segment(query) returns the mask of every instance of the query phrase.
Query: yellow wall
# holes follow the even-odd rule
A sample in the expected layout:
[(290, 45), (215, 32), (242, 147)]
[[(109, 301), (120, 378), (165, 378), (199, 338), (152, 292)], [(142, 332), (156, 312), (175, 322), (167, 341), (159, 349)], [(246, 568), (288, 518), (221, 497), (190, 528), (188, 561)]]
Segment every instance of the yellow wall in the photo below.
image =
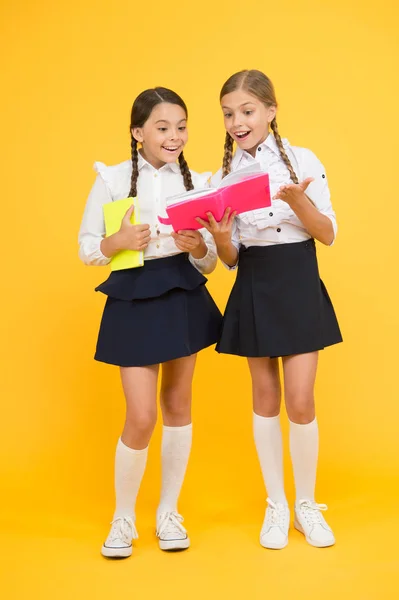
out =
[[(28, 511), (88, 513), (104, 520), (111, 516), (113, 499), (112, 478), (114, 447), (123, 422), (124, 405), (117, 369), (93, 362), (92, 357), (104, 298), (92, 289), (107, 276), (107, 269), (87, 268), (77, 258), (77, 234), (86, 198), (95, 176), (91, 168), (95, 159), (112, 165), (129, 157), (129, 112), (135, 96), (146, 87), (168, 86), (183, 96), (189, 107), (189, 142), (186, 153), (190, 167), (198, 171), (218, 170), (222, 156), (224, 132), (217, 94), (228, 75), (243, 68), (260, 68), (273, 79), (279, 102), (279, 132), (293, 144), (311, 148), (326, 166), (340, 229), (334, 248), (319, 247), (320, 268), (339, 317), (346, 343), (322, 352), (317, 385), (318, 416), (322, 430), (318, 498), (332, 504), (381, 486), (390, 497), (399, 492), (393, 474), (398, 469), (397, 434), (399, 414), (397, 385), (398, 283), (397, 231), (399, 219), (397, 184), (398, 153), (397, 6), (393, 1), (302, 0), (267, 3), (262, 0), (220, 2), (111, 2), (89, 0), (61, 2), (15, 0), (1, 3), (1, 48), (4, 84), (1, 96), (1, 208), (2, 283), (1, 306), (1, 447), (2, 510), (7, 515)], [(181, 503), (186, 507), (202, 506), (204, 511), (259, 509), (265, 496), (252, 442), (250, 384), (245, 360), (219, 355), (208, 349), (199, 358), (195, 381), (194, 448)], [(153, 440), (138, 511), (155, 509), (159, 487), (159, 427)], [(234, 277), (220, 266), (210, 277), (209, 287), (220, 307), (224, 308)], [(288, 495), (293, 496), (291, 471), (287, 470)]]

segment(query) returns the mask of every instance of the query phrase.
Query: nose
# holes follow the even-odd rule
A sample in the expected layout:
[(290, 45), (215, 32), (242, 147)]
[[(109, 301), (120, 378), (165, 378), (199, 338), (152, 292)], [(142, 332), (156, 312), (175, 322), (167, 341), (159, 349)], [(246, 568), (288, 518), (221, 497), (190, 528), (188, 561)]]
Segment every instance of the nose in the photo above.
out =
[(172, 141), (178, 138), (178, 131), (175, 129), (171, 129), (169, 138), (170, 138), (171, 142)]
[(233, 126), (235, 127), (239, 127), (237, 126), (241, 125), (241, 117), (240, 113), (237, 113), (233, 115)]

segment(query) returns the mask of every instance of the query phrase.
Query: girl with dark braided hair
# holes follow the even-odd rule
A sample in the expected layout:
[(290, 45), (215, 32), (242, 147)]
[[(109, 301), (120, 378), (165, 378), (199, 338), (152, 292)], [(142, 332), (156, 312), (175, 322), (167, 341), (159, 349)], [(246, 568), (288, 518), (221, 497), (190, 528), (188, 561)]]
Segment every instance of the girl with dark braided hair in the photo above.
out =
[[(157, 384), (161, 364), (162, 378), (160, 400), (164, 425), (162, 441), (162, 490), (156, 518), (156, 528), (160, 548), (164, 550), (187, 549), (190, 543), (181, 515), (177, 512), (177, 502), (183, 482), (190, 453), (192, 436), (191, 413), (192, 382), (197, 352), (218, 342), (222, 317), (205, 286), (206, 280), (203, 274), (213, 272), (217, 261), (216, 247), (213, 238), (206, 230), (173, 232), (172, 227), (160, 224), (157, 216), (166, 216), (166, 198), (205, 185), (209, 174), (200, 175), (190, 170), (182, 152), (187, 142), (187, 108), (182, 99), (173, 91), (159, 87), (142, 92), (134, 102), (131, 115), (131, 160), (109, 167), (101, 163), (94, 164), (98, 175), (88, 199), (79, 236), (80, 256), (87, 265), (106, 265), (117, 252), (124, 249), (144, 251), (144, 267), (113, 271), (107, 280), (96, 288), (107, 296), (97, 343), (96, 360), (119, 366), (126, 400), (126, 421), (116, 449), (115, 468), (116, 507), (110, 532), (101, 550), (105, 557), (126, 557), (132, 555), (132, 540), (137, 537), (135, 522), (135, 504), (147, 458), (148, 446), (157, 418)], [(132, 206), (127, 212), (117, 233), (105, 238), (103, 204), (131, 196), (137, 197), (142, 225), (131, 225)]]
[[(314, 388), (319, 350), (342, 341), (340, 330), (328, 293), (319, 276), (314, 238), (327, 246), (333, 243), (337, 229), (324, 167), (310, 150), (294, 147), (280, 137), (276, 119), (277, 105), (273, 84), (267, 76), (256, 70), (237, 72), (226, 81), (220, 95), (226, 132), (222, 170), (215, 176), (215, 184), (230, 172), (257, 162), (269, 173), (273, 202), (271, 207), (244, 213), (236, 216), (227, 209), (220, 224), (209, 213), (209, 222), (200, 221), (214, 237), (221, 260), (231, 269), (238, 267), (237, 277), (224, 316), (221, 338), (216, 348), (219, 352), (247, 357), (252, 378), (253, 398), (253, 422), (255, 442), (268, 495), (266, 512), (259, 541), (266, 548), (280, 549), (287, 545), (290, 514), (284, 489), (282, 443), (280, 424), (280, 384), (278, 358), (281, 357), (284, 376), (286, 407), (290, 423), (290, 447), (296, 488), (295, 527), (303, 533), (310, 544), (320, 547), (330, 546), (335, 543), (334, 535), (320, 512), (328, 507), (316, 503), (314, 497), (318, 451), (318, 429), (314, 404)], [(238, 148), (233, 155), (234, 143)]]

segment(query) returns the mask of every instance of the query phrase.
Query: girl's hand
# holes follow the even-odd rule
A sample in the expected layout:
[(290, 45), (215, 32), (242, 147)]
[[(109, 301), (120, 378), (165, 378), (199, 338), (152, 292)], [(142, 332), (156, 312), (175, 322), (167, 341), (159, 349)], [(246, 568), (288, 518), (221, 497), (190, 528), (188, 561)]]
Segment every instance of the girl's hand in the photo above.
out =
[(147, 224), (132, 225), (131, 221), (131, 217), (134, 211), (134, 204), (126, 212), (121, 224), (120, 231), (116, 234), (118, 237), (118, 242), (120, 249), (124, 249), (142, 251), (148, 246), (151, 238), (150, 226)]
[(310, 183), (314, 181), (314, 178), (309, 177), (302, 182), (298, 184), (290, 184), (281, 186), (276, 194), (272, 199), (280, 199), (287, 203), (292, 208), (293, 208), (306, 198), (308, 199), (305, 192)]
[[(194, 230), (182, 230), (178, 232), (172, 232), (172, 236), (178, 249), (183, 252), (187, 252), (196, 254), (201, 253), (205, 256), (207, 251), (207, 248), (202, 236), (198, 231)], [(196, 259), (201, 257), (195, 256)]]
[(232, 230), (234, 219), (236, 215), (236, 211), (231, 212), (231, 208), (227, 208), (221, 221), (217, 222), (211, 212), (207, 213), (208, 222), (205, 221), (198, 217), (196, 220), (213, 235), (217, 246), (222, 246), (231, 242)]

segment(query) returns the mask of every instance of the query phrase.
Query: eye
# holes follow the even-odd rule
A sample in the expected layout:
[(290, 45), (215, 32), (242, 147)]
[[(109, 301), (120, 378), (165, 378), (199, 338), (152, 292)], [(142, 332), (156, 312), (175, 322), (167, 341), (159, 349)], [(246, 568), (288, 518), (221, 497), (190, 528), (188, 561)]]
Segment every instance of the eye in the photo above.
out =
[(250, 115), (254, 112), (251, 110), (246, 110), (245, 113), (245, 115)]
[(186, 126), (181, 126), (180, 128), (179, 126), (179, 131), (185, 131), (186, 130)]
[(224, 118), (230, 118), (232, 116), (231, 113), (225, 113), (224, 116)]
[(168, 129), (164, 127), (160, 127), (159, 129), (158, 127), (158, 130), (163, 132), (167, 130)]

